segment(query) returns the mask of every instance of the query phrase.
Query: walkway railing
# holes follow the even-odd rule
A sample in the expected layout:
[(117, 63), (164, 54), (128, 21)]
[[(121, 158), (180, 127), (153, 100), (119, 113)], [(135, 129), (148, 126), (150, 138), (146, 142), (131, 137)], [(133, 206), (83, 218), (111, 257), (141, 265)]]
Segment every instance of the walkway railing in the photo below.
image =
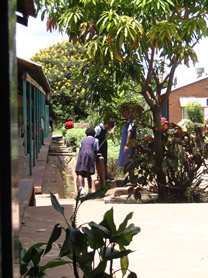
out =
[[(33, 79), (32, 79), (28, 73), (23, 73), (23, 114), (24, 136), (24, 175), (26, 179), (28, 176), (28, 152), (29, 154), (29, 175), (32, 175), (32, 166), (35, 166), (37, 158), (41, 148), (43, 139), (48, 136), (49, 132), (49, 107), (46, 103), (46, 94), (42, 87)], [(44, 131), (41, 130), (41, 119), (42, 115), (44, 118)]]

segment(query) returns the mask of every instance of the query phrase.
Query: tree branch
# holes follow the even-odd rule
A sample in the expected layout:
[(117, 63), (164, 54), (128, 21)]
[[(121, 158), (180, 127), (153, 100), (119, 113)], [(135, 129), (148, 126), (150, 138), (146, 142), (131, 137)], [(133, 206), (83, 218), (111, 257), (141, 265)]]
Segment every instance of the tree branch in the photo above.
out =
[(171, 70), (168, 76), (170, 77), (168, 77), (166, 76), (165, 80), (169, 79), (168, 80), (168, 84), (166, 92), (163, 96), (161, 103), (161, 107), (164, 107), (171, 92), (172, 84), (176, 68), (178, 63), (176, 62), (175, 62), (171, 69)]
[(152, 100), (149, 98), (148, 93), (147, 91), (142, 91), (141, 93), (142, 95), (145, 99), (147, 103), (150, 107), (152, 110), (154, 106), (154, 105)]
[(147, 91), (149, 84), (151, 80), (153, 67), (154, 60), (155, 48), (152, 47), (151, 50), (152, 50), (150, 62), (149, 60), (149, 66), (146, 80), (144, 86), (143, 90), (146, 91)]

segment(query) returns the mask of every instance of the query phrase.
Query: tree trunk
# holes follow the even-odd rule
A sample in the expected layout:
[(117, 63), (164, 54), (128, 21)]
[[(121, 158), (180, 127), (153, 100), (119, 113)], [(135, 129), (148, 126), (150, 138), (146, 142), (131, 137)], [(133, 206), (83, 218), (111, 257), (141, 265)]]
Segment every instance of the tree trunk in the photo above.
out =
[(157, 175), (157, 182), (158, 186), (159, 200), (162, 201), (167, 201), (167, 191), (164, 185), (166, 185), (166, 178), (162, 170), (162, 164), (164, 156), (164, 151), (162, 141), (162, 136), (161, 117), (161, 112), (158, 108), (153, 111), (153, 118), (155, 123), (154, 134), (154, 144), (155, 158), (156, 164), (158, 168)]

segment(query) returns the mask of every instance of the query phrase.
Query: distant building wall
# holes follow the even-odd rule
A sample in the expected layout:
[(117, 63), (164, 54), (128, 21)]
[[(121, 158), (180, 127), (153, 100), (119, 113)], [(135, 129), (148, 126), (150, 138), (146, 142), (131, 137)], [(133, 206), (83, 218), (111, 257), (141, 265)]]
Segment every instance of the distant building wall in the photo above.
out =
[(180, 122), (183, 118), (183, 108), (182, 99), (190, 98), (190, 101), (192, 101), (194, 97), (199, 101), (197, 102), (203, 103), (202, 106), (205, 115), (206, 113), (207, 115), (206, 111), (208, 108), (208, 101), (206, 101), (206, 99), (208, 100), (208, 77), (203, 79), (202, 79), (188, 85), (178, 88), (174, 89), (171, 93), (169, 99), (169, 121), (172, 122), (176, 123)]

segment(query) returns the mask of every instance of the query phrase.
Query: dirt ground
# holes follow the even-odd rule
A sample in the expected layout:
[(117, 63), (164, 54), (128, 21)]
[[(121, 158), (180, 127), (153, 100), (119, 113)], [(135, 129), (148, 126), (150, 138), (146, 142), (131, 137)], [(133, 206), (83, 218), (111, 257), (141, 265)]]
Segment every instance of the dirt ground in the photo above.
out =
[(56, 160), (57, 160), (56, 156), (50, 156), (49, 154), (48, 159), (48, 160), (46, 168), (44, 180), (42, 189), (42, 193), (45, 194), (49, 194), (49, 192), (56, 193), (57, 193), (57, 171)]

